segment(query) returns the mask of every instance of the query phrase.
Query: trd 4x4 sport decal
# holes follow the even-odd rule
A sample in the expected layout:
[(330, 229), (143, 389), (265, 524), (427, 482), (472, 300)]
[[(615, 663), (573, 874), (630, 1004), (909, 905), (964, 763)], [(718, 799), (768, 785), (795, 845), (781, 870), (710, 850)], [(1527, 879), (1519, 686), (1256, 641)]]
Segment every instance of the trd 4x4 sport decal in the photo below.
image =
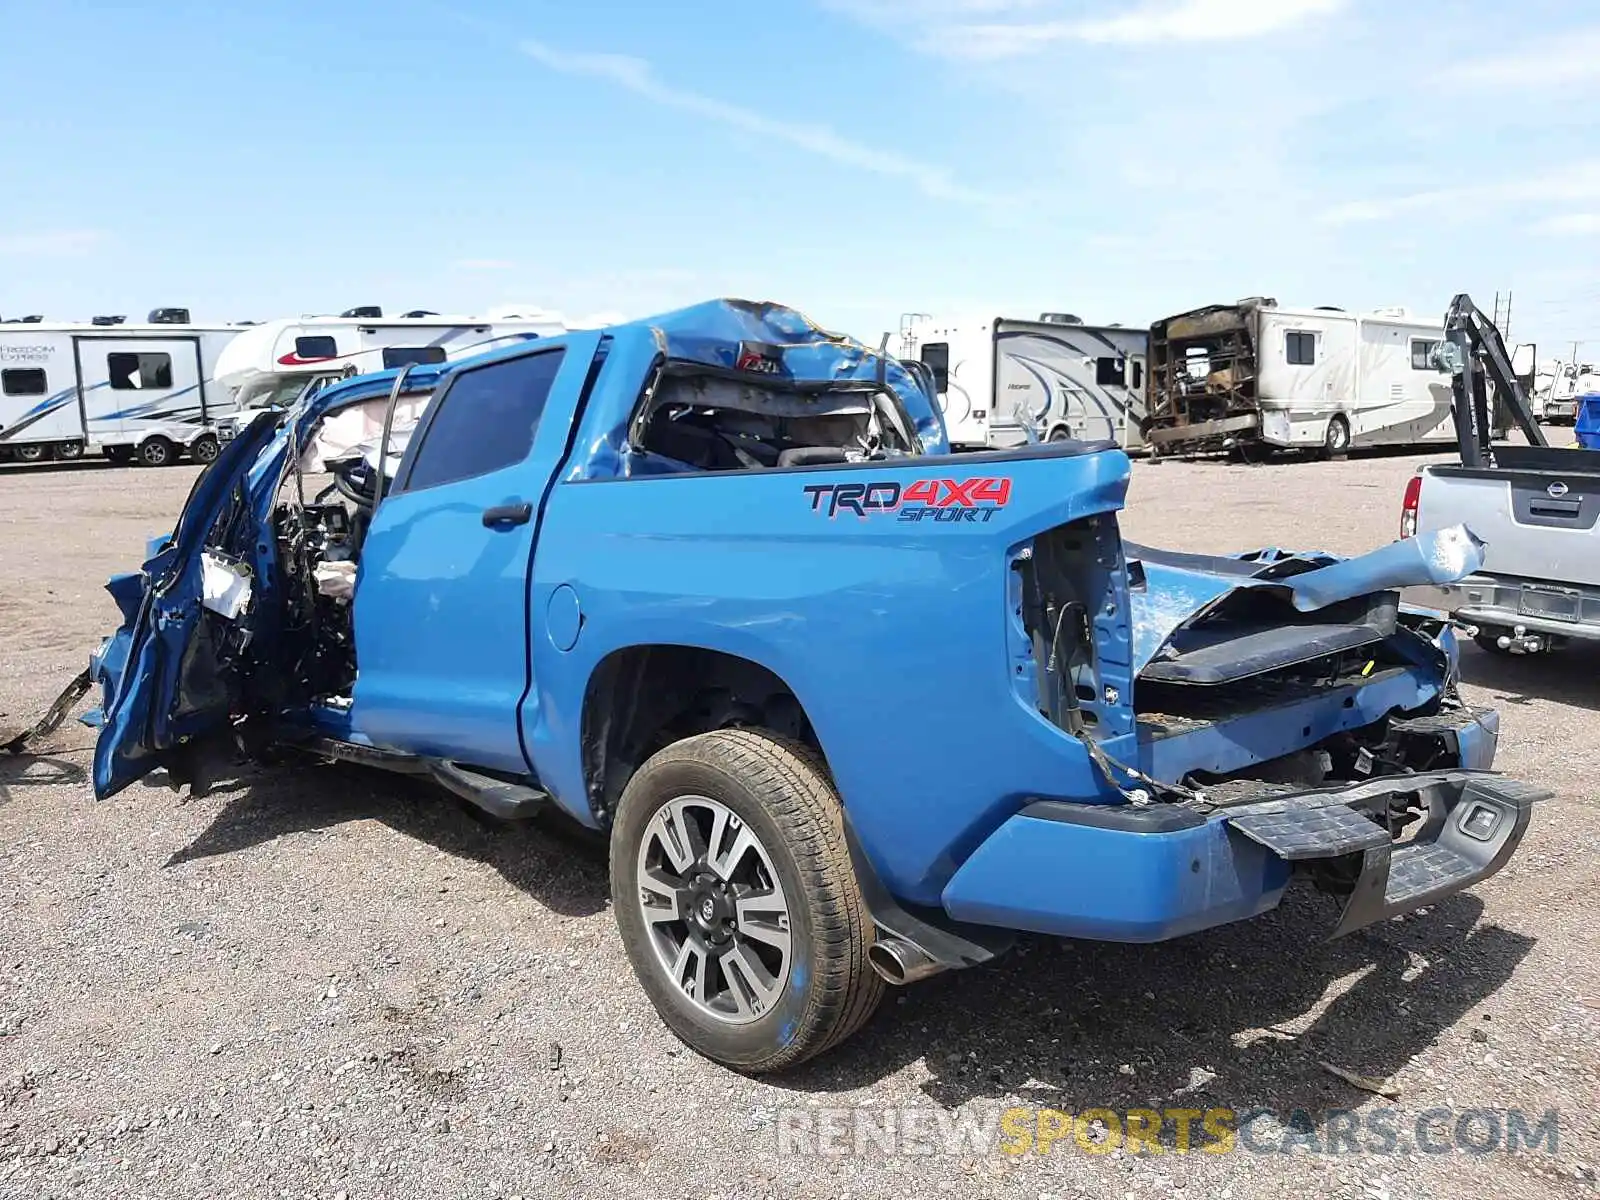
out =
[(899, 522), (985, 523), (1010, 500), (1011, 479), (1001, 477), (971, 477), (966, 479), (921, 479), (903, 487), (896, 481), (804, 485), (803, 491), (810, 501), (811, 510), (834, 518), (843, 512), (862, 518), (893, 512)]

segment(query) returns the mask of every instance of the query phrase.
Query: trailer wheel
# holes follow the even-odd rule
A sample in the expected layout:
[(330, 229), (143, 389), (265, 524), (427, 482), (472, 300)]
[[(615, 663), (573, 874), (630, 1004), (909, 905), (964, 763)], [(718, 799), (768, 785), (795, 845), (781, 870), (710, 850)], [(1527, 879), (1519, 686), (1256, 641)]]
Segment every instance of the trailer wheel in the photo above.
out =
[(1323, 454), (1324, 459), (1344, 458), (1348, 453), (1351, 445), (1351, 434), (1347, 420), (1341, 415), (1336, 415), (1329, 420), (1324, 439)]
[(841, 805), (821, 764), (806, 748), (754, 729), (724, 729), (684, 739), (658, 752), (627, 782), (611, 832), (611, 890), (615, 917), (634, 972), (668, 1027), (697, 1053), (736, 1070), (753, 1074), (785, 1068), (833, 1047), (859, 1029), (881, 1000), (884, 983), (867, 962), (874, 928), (854, 872), (844, 834)]
[(158, 467), (172, 464), (176, 458), (175, 448), (172, 442), (160, 436), (152, 436), (139, 445), (136, 452), (139, 463), (144, 466)]
[(215, 436), (210, 434), (204, 434), (193, 442), (188, 449), (188, 454), (194, 462), (204, 465), (208, 465), (216, 460), (219, 452), (219, 444)]
[(18, 460), (27, 463), (34, 463), (45, 461), (48, 456), (46, 445), (33, 443), (17, 445), (14, 450), (15, 455)]
[(58, 443), (55, 448), (55, 455), (58, 460), (71, 461), (81, 458), (84, 452), (84, 446), (82, 442), (76, 441), (67, 441), (69, 442)]
[(1073, 440), (1071, 430), (1067, 427), (1063, 426), (1059, 426), (1049, 432), (1047, 439), (1048, 443), (1064, 443)]

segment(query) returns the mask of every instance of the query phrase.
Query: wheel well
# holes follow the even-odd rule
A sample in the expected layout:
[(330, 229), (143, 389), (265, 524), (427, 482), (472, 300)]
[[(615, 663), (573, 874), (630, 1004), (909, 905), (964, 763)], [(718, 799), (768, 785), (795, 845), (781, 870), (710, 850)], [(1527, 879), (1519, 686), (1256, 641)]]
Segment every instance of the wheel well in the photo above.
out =
[(591, 810), (602, 825), (608, 825), (623, 790), (633, 773), (656, 751), (677, 740), (719, 728), (742, 727), (764, 728), (821, 750), (810, 722), (792, 689), (776, 674), (749, 659), (698, 647), (655, 645), (632, 647), (612, 653), (597, 666), (586, 689), (582, 715), (582, 748), (586, 789)]

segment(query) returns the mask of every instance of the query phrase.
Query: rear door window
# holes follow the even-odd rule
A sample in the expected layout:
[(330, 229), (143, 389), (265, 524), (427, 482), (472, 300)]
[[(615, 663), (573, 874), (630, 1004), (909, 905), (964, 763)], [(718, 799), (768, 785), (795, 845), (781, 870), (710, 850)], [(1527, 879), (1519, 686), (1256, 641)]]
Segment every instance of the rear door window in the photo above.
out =
[(565, 351), (558, 349), (478, 367), (455, 375), (436, 402), (403, 487), (408, 492), (487, 474), (523, 461), (530, 453), (539, 422)]

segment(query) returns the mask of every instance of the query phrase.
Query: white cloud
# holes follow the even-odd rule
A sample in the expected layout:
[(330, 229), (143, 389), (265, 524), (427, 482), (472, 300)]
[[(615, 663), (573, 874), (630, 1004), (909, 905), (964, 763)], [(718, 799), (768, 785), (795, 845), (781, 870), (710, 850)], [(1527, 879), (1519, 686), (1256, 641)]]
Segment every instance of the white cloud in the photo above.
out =
[(1573, 31), (1502, 55), (1470, 61), (1442, 72), (1442, 81), (1478, 86), (1529, 89), (1567, 87), (1600, 82), (1600, 27)]
[(1473, 217), (1515, 205), (1543, 206), (1600, 199), (1600, 160), (1586, 160), (1537, 175), (1507, 182), (1424, 190), (1406, 194), (1344, 203), (1325, 210), (1319, 217), (1324, 223), (1338, 225), (1385, 220), (1413, 213), (1434, 213)]
[(932, 198), (974, 204), (998, 204), (1004, 198), (960, 184), (944, 169), (900, 155), (896, 151), (843, 137), (826, 126), (788, 122), (707, 95), (661, 83), (646, 60), (622, 54), (567, 52), (527, 39), (519, 45), (524, 54), (554, 71), (573, 76), (598, 79), (633, 93), (661, 107), (674, 109), (750, 134), (781, 141), (834, 162), (905, 181)]
[(0, 255), (44, 257), (54, 258), (83, 256), (106, 239), (106, 233), (98, 230), (81, 229), (51, 231), (27, 234), (0, 234)]
[(502, 271), (512, 269), (516, 265), (512, 260), (493, 258), (468, 258), (455, 261), (452, 265), (455, 269), (466, 271)]
[(1559, 236), (1579, 236), (1600, 234), (1600, 212), (1576, 212), (1555, 215), (1545, 219), (1536, 226), (1538, 232)]
[[(1168, 42), (1204, 42), (1244, 40), (1264, 36), (1343, 10), (1350, 0), (1150, 0), (1124, 11), (1086, 18), (1059, 16), (1060, 6), (1039, 0), (829, 0), (832, 7), (889, 31), (918, 30), (912, 40), (922, 49), (953, 58), (1000, 59), (1033, 53), (1061, 43), (1144, 45)], [(1049, 13), (1048, 19), (1026, 19)]]

